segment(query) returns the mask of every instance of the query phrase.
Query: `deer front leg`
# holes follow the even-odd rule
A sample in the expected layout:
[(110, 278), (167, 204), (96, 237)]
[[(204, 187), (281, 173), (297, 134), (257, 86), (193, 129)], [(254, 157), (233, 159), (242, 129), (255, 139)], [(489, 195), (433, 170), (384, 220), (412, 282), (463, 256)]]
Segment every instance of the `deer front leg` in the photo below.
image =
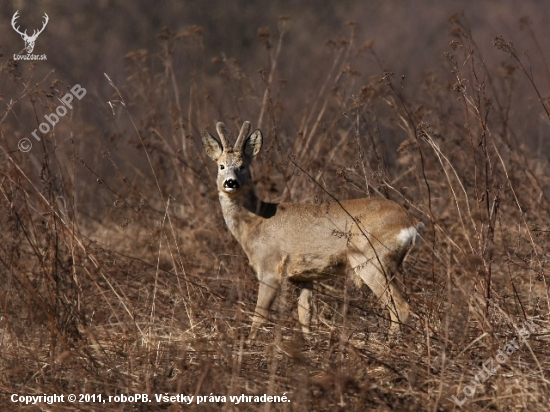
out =
[(267, 319), (269, 310), (272, 305), (275, 298), (280, 287), (280, 278), (273, 276), (264, 276), (260, 278), (260, 283), (257, 302), (254, 317), (249, 336), (249, 340), (255, 340), (259, 328), (265, 321)]
[(310, 328), (311, 318), (312, 314), (311, 305), (313, 290), (313, 282), (304, 282), (299, 284), (300, 290), (298, 301), (298, 313), (299, 321), (301, 325), (302, 331), (307, 336), (310, 332)]

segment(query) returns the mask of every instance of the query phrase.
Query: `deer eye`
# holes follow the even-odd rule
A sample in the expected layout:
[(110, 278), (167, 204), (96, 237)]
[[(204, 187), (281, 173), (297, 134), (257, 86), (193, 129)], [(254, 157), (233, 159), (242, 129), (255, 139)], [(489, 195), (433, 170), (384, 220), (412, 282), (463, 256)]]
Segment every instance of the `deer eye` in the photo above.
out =
[(239, 168), (239, 170), (243, 170), (244, 169), (244, 165), (240, 165)]
[(220, 165), (220, 170), (224, 170), (225, 166), (224, 165)]

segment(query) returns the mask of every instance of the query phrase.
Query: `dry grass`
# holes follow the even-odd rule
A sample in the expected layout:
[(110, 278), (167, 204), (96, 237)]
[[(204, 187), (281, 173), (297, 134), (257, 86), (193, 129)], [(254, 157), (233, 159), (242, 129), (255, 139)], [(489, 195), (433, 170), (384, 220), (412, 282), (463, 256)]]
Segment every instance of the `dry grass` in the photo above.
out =
[[(516, 337), (525, 320), (532, 320), (538, 329), (461, 408), (465, 410), (545, 410), (550, 400), (548, 328), (550, 303), (547, 267), (550, 224), (548, 156), (549, 100), (538, 84), (546, 69), (533, 72), (529, 58), (503, 38), (494, 38), (495, 49), (487, 52), (503, 63), (490, 66), (465, 25), (455, 15), (445, 62), (416, 83), (394, 74), (380, 64), (376, 78), (362, 75), (361, 66), (381, 61), (372, 44), (358, 42), (354, 23), (345, 28), (348, 37), (326, 43), (324, 58), (316, 69), (316, 88), (305, 92), (296, 78), (286, 78), (280, 67), (289, 65), (283, 36), (293, 30), (291, 19), (280, 19), (277, 37), (260, 29), (258, 48), (265, 47), (266, 67), (257, 74), (257, 67), (223, 57), (216, 61), (217, 75), (205, 69), (204, 29), (195, 26), (177, 34), (165, 31), (158, 35), (159, 53), (139, 50), (125, 56), (126, 80), (111, 82), (105, 77), (103, 90), (89, 90), (70, 115), (27, 154), (16, 151), (21, 126), (33, 118), (34, 129), (72, 86), (49, 75), (37, 78), (35, 65), (5, 61), (0, 72), (0, 83), (13, 103), (0, 114), (0, 387), (2, 410), (19, 409), (8, 400), (12, 393), (31, 395), (60, 393), (229, 395), (288, 395), (290, 404), (195, 404), (196, 410), (433, 410), (458, 410), (449, 396), (465, 397), (462, 392), (487, 359)], [(253, 169), (259, 196), (267, 200), (317, 203), (363, 196), (383, 196), (397, 201), (428, 225), (422, 245), (409, 256), (401, 282), (415, 316), (399, 341), (387, 340), (388, 317), (365, 286), (358, 292), (347, 279), (316, 286), (313, 340), (304, 342), (298, 328), (293, 286), (286, 284), (256, 347), (245, 344), (258, 286), (244, 253), (226, 228), (217, 199), (213, 167), (203, 154), (199, 136), (204, 127), (212, 129), (215, 120), (223, 120), (234, 133), (245, 119), (262, 128), (266, 144)], [(99, 410), (97, 403), (55, 405), (51, 410)], [(181, 410), (188, 406), (152, 403), (135, 407), (140, 410)], [(100, 410), (130, 410), (136, 405), (106, 404)]]

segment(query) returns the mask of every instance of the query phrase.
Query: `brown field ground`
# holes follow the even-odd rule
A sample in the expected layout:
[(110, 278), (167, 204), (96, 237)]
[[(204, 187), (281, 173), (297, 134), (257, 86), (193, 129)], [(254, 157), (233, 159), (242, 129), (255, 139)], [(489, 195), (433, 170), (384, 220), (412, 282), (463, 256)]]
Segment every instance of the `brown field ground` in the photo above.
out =
[[(5, 1), (0, 8), (0, 410), (121, 411), (237, 410), (258, 411), (483, 411), (549, 410), (550, 397), (549, 296), (550, 160), (550, 7), (541, 1), (475, 1), (361, 2), (356, 1), (250, 2), (45, 1)], [(264, 147), (252, 167), (258, 195), (265, 200), (316, 203), (370, 196), (392, 198), (427, 226), (422, 240), (407, 260), (399, 280), (414, 315), (398, 339), (388, 339), (389, 317), (365, 285), (359, 291), (348, 278), (315, 285), (313, 338), (304, 341), (299, 330), (294, 287), (286, 283), (255, 346), (246, 342), (259, 286), (245, 256), (224, 223), (215, 188), (215, 166), (203, 151), (199, 135), (222, 119), (234, 137), (245, 119), (264, 132)], [(10, 401), (12, 395), (72, 394), (149, 394), (153, 403), (68, 403), (27, 405)], [(32, 53), (48, 55), (45, 62), (14, 61), (13, 53), (25, 54), (22, 40), (9, 24), (16, 9), (22, 29), (40, 27), (44, 11), (50, 18)], [(61, 98), (77, 83), (88, 91), (39, 142), (30, 135), (60, 105)], [(289, 403), (246, 402), (235, 405), (228, 397), (286, 394)], [(203, 403), (155, 402), (154, 394), (205, 396)], [(509, 355), (491, 377), (484, 372), (483, 362), (509, 348)], [(29, 152), (18, 151), (18, 142), (27, 137), (33, 145)], [(520, 342), (524, 321), (532, 322), (533, 331)], [(469, 394), (461, 408), (449, 398), (464, 399)]]

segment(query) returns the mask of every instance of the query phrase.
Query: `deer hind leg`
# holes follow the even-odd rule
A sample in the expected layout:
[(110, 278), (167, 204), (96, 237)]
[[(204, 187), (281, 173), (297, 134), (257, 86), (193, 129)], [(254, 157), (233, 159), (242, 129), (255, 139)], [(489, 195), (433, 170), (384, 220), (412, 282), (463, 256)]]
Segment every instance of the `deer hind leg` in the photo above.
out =
[(260, 326), (264, 323), (268, 316), (269, 310), (271, 307), (280, 288), (280, 279), (277, 277), (271, 277), (265, 276), (260, 278), (260, 283), (257, 302), (249, 337), (252, 340), (256, 339), (257, 333)]
[[(386, 306), (390, 313), (391, 324), (390, 329), (391, 332), (399, 331), (399, 325), (407, 321), (409, 314), (409, 308), (408, 304), (395, 284), (393, 279), (398, 265), (390, 252), (385, 255), (379, 254), (378, 258), (372, 254), (372, 256), (367, 256), (361, 253), (350, 253), (348, 257), (351, 267), (361, 279), (375, 294), (382, 303)], [(380, 265), (381, 261), (382, 267)]]
[(298, 301), (298, 316), (302, 331), (306, 335), (310, 333), (310, 326), (312, 314), (312, 304), (313, 286), (313, 282), (303, 282), (298, 285), (300, 289)]

